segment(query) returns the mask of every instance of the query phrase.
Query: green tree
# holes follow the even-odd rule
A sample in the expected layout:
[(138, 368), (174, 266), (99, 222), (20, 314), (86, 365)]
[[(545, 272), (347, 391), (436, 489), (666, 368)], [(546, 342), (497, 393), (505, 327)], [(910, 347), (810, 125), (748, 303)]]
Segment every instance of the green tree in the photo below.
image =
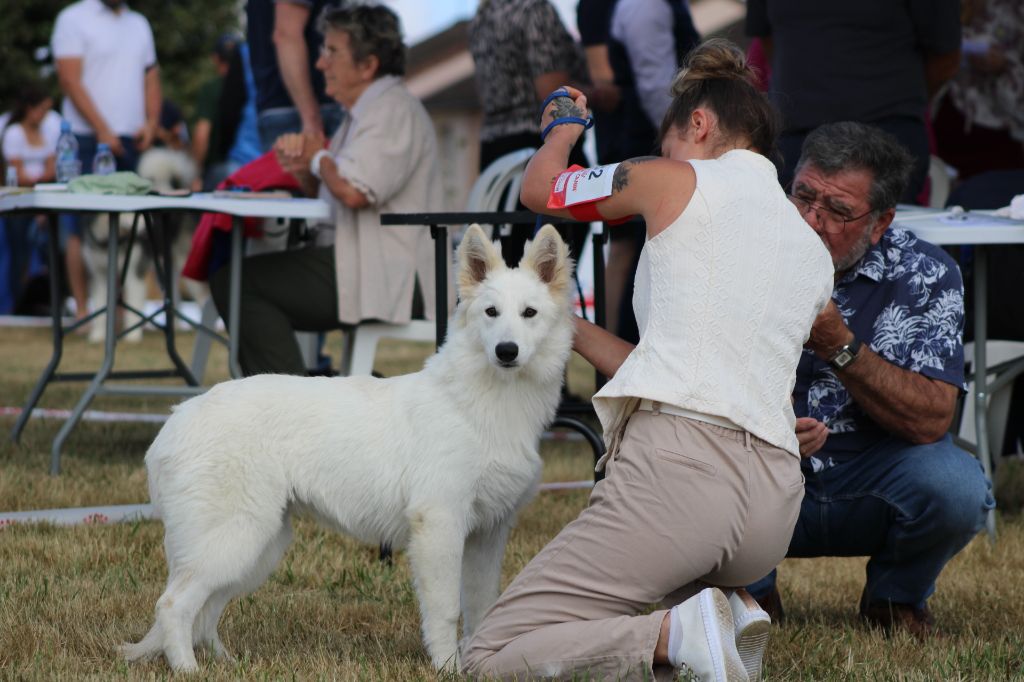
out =
[[(241, 17), (239, 0), (132, 0), (130, 7), (146, 16), (153, 29), (165, 96), (179, 104), (187, 115), (191, 113), (198, 88), (213, 72), (209, 55), (218, 36), (227, 31), (239, 31)], [(59, 96), (51, 60), (47, 55), (54, 22), (59, 11), (71, 3), (67, 0), (0, 0), (3, 8), (0, 14), (0, 112), (9, 109), (26, 80), (45, 78), (52, 87), (55, 96)]]

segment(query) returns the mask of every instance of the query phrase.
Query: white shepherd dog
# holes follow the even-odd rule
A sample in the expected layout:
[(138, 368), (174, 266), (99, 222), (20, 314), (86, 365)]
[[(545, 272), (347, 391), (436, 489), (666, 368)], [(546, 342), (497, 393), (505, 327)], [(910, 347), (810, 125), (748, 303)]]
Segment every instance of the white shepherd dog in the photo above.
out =
[(207, 645), (217, 657), (230, 658), (216, 632), (222, 612), (230, 599), (260, 587), (279, 562), (291, 541), (291, 514), (305, 510), (326, 524), (368, 543), (386, 542), (407, 549), (419, 602), (425, 646), (435, 667), (456, 666), (460, 599), (464, 635), (471, 634), (499, 593), (500, 571), (507, 536), (518, 510), (534, 496), (540, 477), (539, 438), (555, 415), (573, 334), (569, 292), (572, 266), (565, 244), (552, 226), (544, 227), (527, 249), (518, 268), (507, 269), (495, 247), (475, 224), (469, 228), (457, 252), (460, 299), (445, 344), (418, 373), (384, 379), (367, 377), (321, 378), (263, 375), (222, 383), (176, 407), (145, 456), (151, 499), (165, 526), (165, 548), (169, 571), (166, 589), (156, 604), (156, 622), (141, 642), (121, 647), (129, 661), (164, 654), (174, 670), (197, 670), (194, 645)]

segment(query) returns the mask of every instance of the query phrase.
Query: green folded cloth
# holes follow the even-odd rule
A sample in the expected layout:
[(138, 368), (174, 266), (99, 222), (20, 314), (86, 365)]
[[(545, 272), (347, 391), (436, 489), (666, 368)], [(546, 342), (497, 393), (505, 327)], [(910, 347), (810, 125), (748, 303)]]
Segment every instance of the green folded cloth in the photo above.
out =
[(123, 171), (106, 175), (86, 174), (73, 179), (68, 183), (68, 191), (72, 193), (95, 194), (146, 195), (152, 188), (152, 183), (148, 180), (131, 171)]

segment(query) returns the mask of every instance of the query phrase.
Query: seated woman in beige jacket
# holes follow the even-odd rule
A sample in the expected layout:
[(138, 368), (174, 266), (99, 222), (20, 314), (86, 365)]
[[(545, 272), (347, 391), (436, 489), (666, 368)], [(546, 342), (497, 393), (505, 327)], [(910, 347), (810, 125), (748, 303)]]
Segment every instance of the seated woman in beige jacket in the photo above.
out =
[[(332, 204), (333, 222), (316, 226), (316, 247), (256, 256), (245, 260), (240, 313), (240, 364), (245, 375), (261, 373), (306, 373), (293, 331), (324, 331), (370, 319), (402, 324), (411, 320), (415, 291), (420, 291), (426, 316), (434, 310), (433, 252), (428, 227), (380, 226), (380, 214), (440, 210), (441, 196), (436, 137), (431, 121), (421, 103), (403, 87), (404, 49), (398, 17), (384, 6), (353, 6), (329, 11), (320, 19), (324, 40), (316, 67), (324, 73), (327, 92), (345, 108), (347, 116), (326, 147), (323, 137), (298, 133), (281, 136), (274, 147), (279, 163), (298, 180), (307, 196), (318, 196)], [(228, 313), (228, 268), (224, 268), (211, 279), (212, 295), (223, 318)]]

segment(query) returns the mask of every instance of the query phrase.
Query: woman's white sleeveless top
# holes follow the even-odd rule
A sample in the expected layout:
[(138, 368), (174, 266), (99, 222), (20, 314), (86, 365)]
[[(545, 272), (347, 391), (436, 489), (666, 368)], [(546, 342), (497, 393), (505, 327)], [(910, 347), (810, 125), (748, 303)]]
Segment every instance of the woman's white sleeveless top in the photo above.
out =
[(733, 150), (716, 159), (690, 161), (696, 173), (696, 189), (687, 207), (670, 226), (644, 244), (635, 281), (633, 301), (641, 341), (612, 378), (593, 398), (608, 444), (625, 419), (636, 409), (637, 399), (649, 399), (729, 421), (764, 440), (799, 456), (791, 398), (797, 364), (814, 319), (827, 303), (832, 292), (834, 267), (826, 247), (779, 187), (775, 166), (763, 156), (746, 150)]

